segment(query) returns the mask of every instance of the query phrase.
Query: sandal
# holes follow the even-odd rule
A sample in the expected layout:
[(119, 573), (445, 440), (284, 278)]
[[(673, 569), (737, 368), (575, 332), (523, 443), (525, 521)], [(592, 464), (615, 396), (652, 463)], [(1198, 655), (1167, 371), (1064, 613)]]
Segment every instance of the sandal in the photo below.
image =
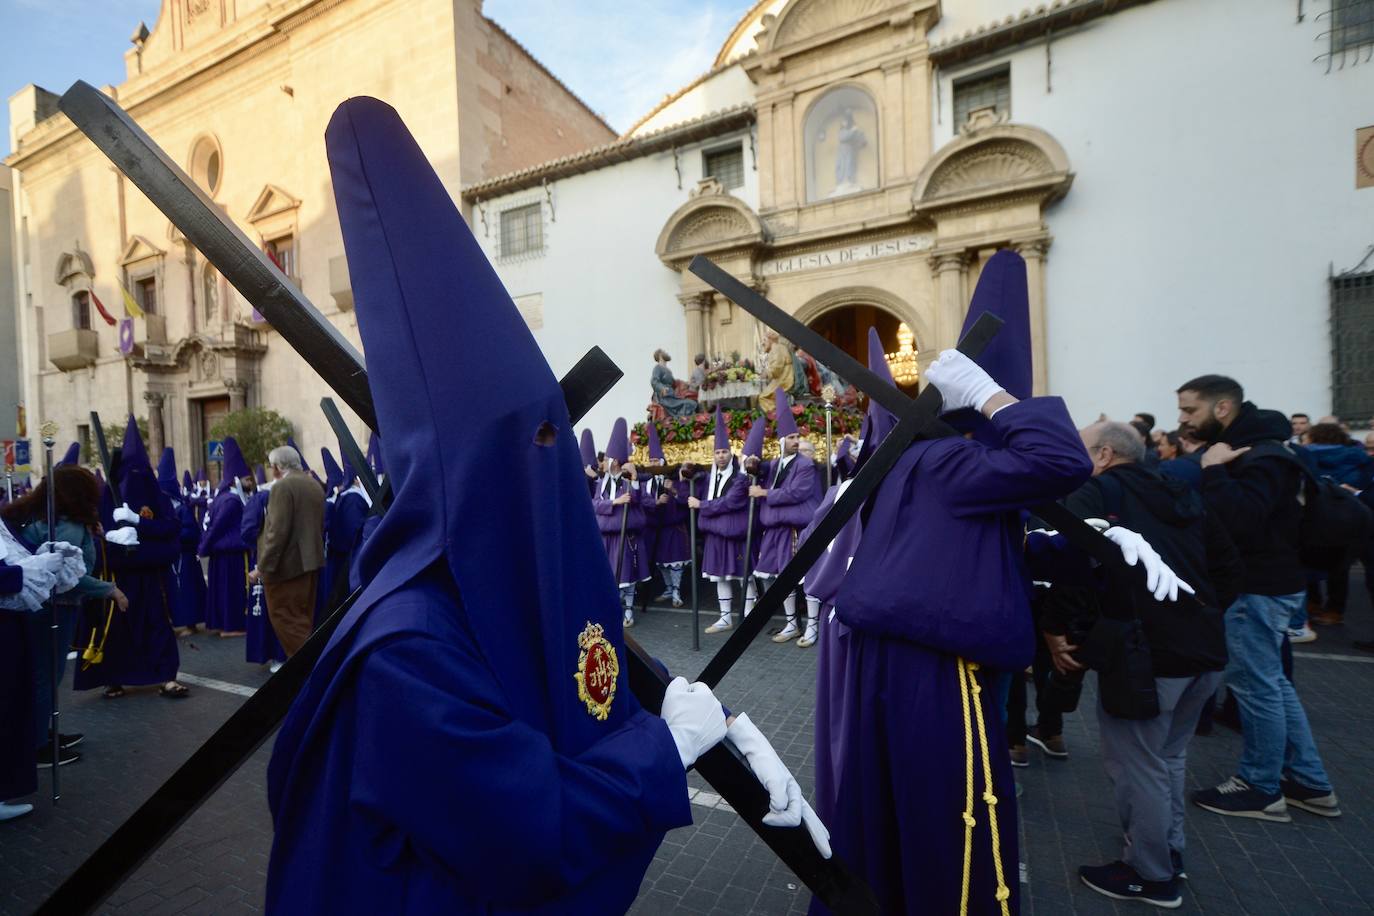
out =
[(174, 682), (160, 688), (159, 695), (166, 698), (186, 698), (189, 694), (189, 690), (183, 685)]
[(103, 699), (116, 699), (125, 696), (125, 690), (119, 686), (112, 686), (107, 688), (103, 693)]

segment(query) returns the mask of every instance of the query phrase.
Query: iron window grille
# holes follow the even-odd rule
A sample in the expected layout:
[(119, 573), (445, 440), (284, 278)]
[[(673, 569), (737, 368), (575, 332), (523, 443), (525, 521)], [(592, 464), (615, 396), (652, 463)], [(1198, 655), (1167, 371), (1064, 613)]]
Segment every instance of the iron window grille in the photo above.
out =
[(1334, 66), (1338, 69), (1361, 63), (1368, 63), (1374, 55), (1374, 0), (1330, 0), (1330, 8), (1317, 16), (1318, 20), (1323, 22), (1325, 29), (1317, 39), (1328, 41), (1328, 49), (1316, 59), (1326, 58), (1328, 73)]
[(953, 127), (957, 132), (967, 122), (969, 114), (974, 110), (989, 107), (994, 108), (998, 115), (1010, 116), (1011, 89), (1009, 65), (1003, 65), (995, 70), (983, 72), (955, 80), (953, 84)]
[(538, 202), (509, 208), (500, 214), (500, 258), (505, 259), (534, 256), (543, 252), (544, 240), (542, 213), (542, 205)]
[(1366, 266), (1363, 262), (1351, 271), (1332, 276), (1330, 280), (1333, 409), (1336, 416), (1357, 423), (1364, 423), (1374, 417), (1374, 271), (1360, 271)]
[(705, 177), (715, 177), (726, 190), (741, 187), (744, 183), (744, 167), (742, 145), (738, 144), (727, 148), (705, 151), (703, 155), (703, 172)]

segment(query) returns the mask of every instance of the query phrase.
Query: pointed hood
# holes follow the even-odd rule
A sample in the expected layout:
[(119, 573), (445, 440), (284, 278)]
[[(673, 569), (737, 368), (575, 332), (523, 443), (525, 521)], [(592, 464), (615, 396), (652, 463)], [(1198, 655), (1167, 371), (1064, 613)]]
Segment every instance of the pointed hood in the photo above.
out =
[(584, 428), (581, 434), (579, 448), (581, 461), (583, 466), (596, 469), (598, 465), (593, 435), (589, 428)]
[(629, 461), (629, 443), (627, 431), (627, 424), (625, 418), (617, 418), (614, 424), (606, 445), (606, 455), (608, 459), (613, 460), (622, 465)]
[(647, 437), (647, 454), (650, 461), (664, 462), (665, 458), (655, 422), (650, 420), (646, 423)]
[(228, 488), (232, 488), (234, 482), (239, 479), (250, 476), (252, 472), (243, 456), (236, 439), (231, 436), (223, 440), (224, 459), (223, 464), (222, 476), (219, 486), (221, 492)]
[[(897, 417), (874, 400), (870, 399), (865, 417), (862, 422), (859, 437), (863, 442), (855, 459), (857, 463), (864, 461), (878, 448), (885, 437), (897, 425)], [(868, 368), (886, 382), (896, 387), (881, 341), (876, 328), (870, 327), (868, 334)]]
[(260, 485), (267, 483), (267, 478), (263, 464), (256, 464), (253, 471), (255, 482)]
[(288, 435), (286, 442), (287, 445), (296, 451), (301, 461), (302, 469), (309, 474), (311, 470), (304, 456), (304, 452), (296, 443), (293, 436)]
[(376, 476), (380, 477), (385, 474), (385, 466), (382, 449), (381, 437), (374, 433), (370, 437), (366, 457), (368, 463)]
[(178, 478), (174, 450), (170, 447), (165, 447), (162, 452), (157, 471), (157, 479), (160, 489), (170, 498), (179, 499), (181, 495), (180, 485)]
[(326, 473), (325, 482), (326, 491), (331, 493), (342, 484), (343, 471), (328, 448), (324, 446), (321, 450), (321, 461)]
[(356, 471), (349, 460), (347, 451), (340, 444), (339, 448), (340, 460), (340, 488), (347, 489), (358, 475)]
[(747, 434), (740, 457), (762, 457), (762, 450), (766, 432), (767, 420), (765, 416), (755, 418)]
[(53, 467), (70, 466), (74, 466), (79, 463), (80, 453), (80, 446), (79, 442), (72, 442), (60, 460)]
[(207, 469), (203, 466), (199, 469), (196, 480), (203, 483), (208, 482), (208, 476)]
[(791, 408), (790, 400), (785, 389), (779, 387), (776, 391), (776, 405), (775, 434), (778, 439), (798, 433), (798, 429)]
[(189, 470), (189, 469), (183, 471), (181, 483), (183, 489), (183, 493), (188, 493), (193, 489), (194, 481)]
[(159, 512), (162, 494), (157, 477), (154, 472), (134, 417), (130, 415), (124, 434), (122, 446), (112, 472), (117, 479), (120, 498), (134, 511), (146, 515), (148, 511), (166, 518), (166, 511)]
[(715, 411), (715, 424), (713, 450), (727, 450), (731, 448), (729, 433), (721, 408), (718, 406)]
[[(1032, 391), (1032, 358), (1026, 266), (1021, 256), (1010, 250), (1004, 249), (995, 253), (982, 268), (960, 336), (965, 336), (983, 313), (991, 313), (1004, 321), (1000, 330), (976, 361), (1000, 386), (1017, 399), (1030, 398)], [(1000, 441), (989, 421), (974, 409), (963, 409), (946, 414), (941, 418), (960, 432), (973, 432), (978, 440), (996, 446)]]
[[(447, 564), (468, 621), (512, 714), (547, 735), (557, 753), (574, 756), (624, 724), (639, 708), (629, 686), (617, 588), (601, 542), (563, 392), (534, 338), (436, 173), (394, 110), (376, 99), (354, 98), (339, 106), (326, 131), (326, 146), (377, 415), (386, 444), (387, 473), (395, 499), (359, 555), (360, 580), (370, 584), (322, 656), (300, 701), (307, 728), (311, 704), (345, 660), (360, 623), (386, 595), (414, 580), (437, 561)], [(621, 661), (608, 721), (598, 721), (579, 697), (572, 674), (578, 669), (580, 633), (599, 625)], [(293, 715), (284, 726), (277, 750), (287, 760), (299, 735)], [(490, 478), (493, 454), (500, 455), (501, 486), (479, 485)], [(482, 397), (473, 397), (472, 378), (482, 378)], [(373, 620), (372, 626), (401, 627), (403, 623)]]

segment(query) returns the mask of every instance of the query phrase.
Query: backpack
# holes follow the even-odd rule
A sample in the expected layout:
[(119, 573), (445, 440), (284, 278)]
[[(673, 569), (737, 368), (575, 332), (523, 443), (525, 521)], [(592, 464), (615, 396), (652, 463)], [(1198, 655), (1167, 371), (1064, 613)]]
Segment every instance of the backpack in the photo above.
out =
[(1305, 565), (1319, 567), (1334, 554), (1340, 554), (1359, 547), (1374, 533), (1374, 515), (1355, 494), (1326, 477), (1318, 477), (1312, 469), (1290, 446), (1276, 442), (1261, 442), (1254, 445), (1249, 455), (1278, 457), (1297, 467), (1302, 475), (1298, 498), (1302, 513), (1299, 531), (1300, 555)]

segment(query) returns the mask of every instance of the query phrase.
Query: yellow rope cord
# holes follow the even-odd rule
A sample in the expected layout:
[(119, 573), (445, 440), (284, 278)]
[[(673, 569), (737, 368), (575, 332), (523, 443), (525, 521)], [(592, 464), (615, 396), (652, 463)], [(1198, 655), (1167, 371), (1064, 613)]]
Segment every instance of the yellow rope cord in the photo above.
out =
[(973, 799), (974, 785), (972, 749), (972, 726), (969, 707), (970, 700), (965, 663), (962, 659), (957, 659), (957, 668), (961, 697), (965, 749), (966, 773), (966, 801), (962, 816), (964, 827), (963, 863), (960, 906), (960, 915), (966, 916), (970, 884), (972, 842), (973, 830), (976, 822), (973, 813)]
[(999, 902), (1003, 916), (1009, 916), (1009, 903), (1010, 891), (1006, 884), (1000, 850), (999, 828), (995, 808), (999, 801), (993, 791), (992, 776), (985, 724), (980, 698), (981, 686), (972, 674), (978, 667), (976, 663), (963, 662), (969, 672), (969, 677), (973, 685), (973, 706), (977, 722), (985, 790), (983, 796), (989, 815), (991, 847), (997, 884), (996, 898)]

